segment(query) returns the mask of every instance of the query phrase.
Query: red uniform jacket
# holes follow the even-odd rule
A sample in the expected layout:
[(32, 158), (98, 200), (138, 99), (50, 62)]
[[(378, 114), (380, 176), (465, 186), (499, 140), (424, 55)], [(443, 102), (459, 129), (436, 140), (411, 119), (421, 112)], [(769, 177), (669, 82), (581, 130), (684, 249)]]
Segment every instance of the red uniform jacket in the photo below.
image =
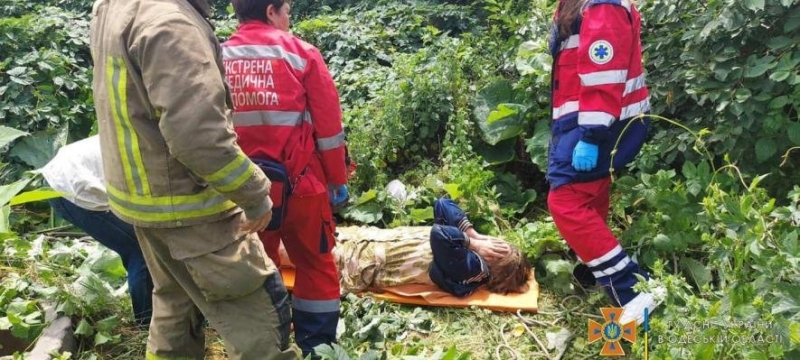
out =
[[(554, 56), (552, 79), (552, 138), (550, 146), (548, 177), (552, 189), (571, 182), (585, 182), (608, 176), (610, 167), (621, 168), (635, 157), (645, 139), (649, 121), (637, 121), (622, 135), (627, 120), (650, 111), (649, 95), (645, 82), (640, 39), (641, 19), (640, 14), (628, 0), (589, 0), (573, 27), (573, 34), (565, 39), (554, 35), (551, 40), (551, 51)], [(571, 166), (573, 149), (580, 140), (599, 145), (598, 165), (591, 172), (578, 172)], [(620, 143), (612, 165), (610, 153), (618, 138)]]
[(567, 115), (577, 113), (579, 126), (601, 125), (607, 127), (617, 120), (630, 118), (650, 110), (647, 89), (645, 84), (640, 39), (640, 13), (627, 1), (590, 0), (582, 15), (579, 33), (573, 35), (557, 44), (557, 62), (554, 68), (553, 109), (553, 120), (558, 121)]
[(239, 144), (248, 157), (273, 160), (284, 164), (291, 178), (296, 182), (294, 193), (298, 195), (313, 195), (327, 192), (327, 185), (346, 185), (345, 145), (340, 104), (337, 89), (318, 49), (290, 34), (260, 22), (245, 22), (223, 46), (222, 50), (227, 82), (231, 89), (234, 111), (233, 120)]

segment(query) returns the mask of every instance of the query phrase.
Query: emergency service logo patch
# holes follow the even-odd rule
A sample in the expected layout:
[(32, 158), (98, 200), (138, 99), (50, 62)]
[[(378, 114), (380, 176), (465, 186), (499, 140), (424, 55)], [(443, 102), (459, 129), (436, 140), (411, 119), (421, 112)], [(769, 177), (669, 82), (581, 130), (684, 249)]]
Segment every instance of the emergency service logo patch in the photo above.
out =
[(592, 62), (601, 65), (608, 63), (613, 58), (614, 52), (612, 45), (607, 41), (603, 40), (599, 40), (592, 43), (589, 49), (589, 56)]

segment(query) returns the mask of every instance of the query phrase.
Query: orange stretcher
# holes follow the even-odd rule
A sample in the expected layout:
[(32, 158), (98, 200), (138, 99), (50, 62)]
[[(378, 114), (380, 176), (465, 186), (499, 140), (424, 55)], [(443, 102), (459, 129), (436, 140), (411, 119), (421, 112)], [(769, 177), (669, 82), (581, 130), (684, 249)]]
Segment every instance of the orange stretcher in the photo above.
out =
[[(432, 285), (409, 284), (383, 289), (383, 293), (371, 293), (374, 298), (400, 304), (428, 306), (453, 307), (464, 307), (475, 306), (496, 311), (515, 312), (519, 310), (537, 313), (538, 305), (539, 286), (532, 275), (529, 284), (529, 290), (525, 293), (504, 295), (492, 293), (484, 289), (480, 289), (467, 297), (461, 298), (453, 296)], [(285, 286), (291, 291), (295, 281), (295, 269), (291, 267), (281, 267), (280, 269)]]

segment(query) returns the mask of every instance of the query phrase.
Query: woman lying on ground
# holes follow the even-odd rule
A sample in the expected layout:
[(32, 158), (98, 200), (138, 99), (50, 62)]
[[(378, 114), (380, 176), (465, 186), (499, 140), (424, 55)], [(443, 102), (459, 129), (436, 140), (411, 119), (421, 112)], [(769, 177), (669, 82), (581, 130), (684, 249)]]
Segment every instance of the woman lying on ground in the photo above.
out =
[(337, 244), (333, 250), (339, 273), (342, 292), (379, 291), (383, 288), (407, 284), (432, 284), (453, 295), (461, 297), (469, 295), (483, 285), (488, 291), (501, 294), (526, 292), (531, 271), (528, 261), (519, 249), (501, 239), (481, 234), (476, 231), (462, 210), (450, 199), (439, 199), (434, 204), (435, 225), (427, 226), (399, 227), (391, 229), (381, 229), (373, 227), (337, 227)]

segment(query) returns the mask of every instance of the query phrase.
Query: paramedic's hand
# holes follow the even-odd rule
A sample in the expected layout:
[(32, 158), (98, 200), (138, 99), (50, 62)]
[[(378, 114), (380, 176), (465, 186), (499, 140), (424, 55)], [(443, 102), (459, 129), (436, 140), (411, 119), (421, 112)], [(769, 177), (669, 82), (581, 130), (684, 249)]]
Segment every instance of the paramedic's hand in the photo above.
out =
[(272, 216), (272, 211), (270, 210), (263, 215), (257, 218), (250, 220), (246, 220), (242, 222), (241, 227), (241, 231), (248, 233), (260, 232), (264, 230), (269, 224), (271, 220)]
[(348, 189), (346, 185), (329, 185), (329, 191), (330, 203), (334, 206), (340, 205), (348, 200)]
[(578, 142), (573, 151), (573, 155), (572, 166), (578, 171), (587, 172), (592, 170), (597, 166), (598, 152), (598, 145), (588, 143), (581, 140)]

